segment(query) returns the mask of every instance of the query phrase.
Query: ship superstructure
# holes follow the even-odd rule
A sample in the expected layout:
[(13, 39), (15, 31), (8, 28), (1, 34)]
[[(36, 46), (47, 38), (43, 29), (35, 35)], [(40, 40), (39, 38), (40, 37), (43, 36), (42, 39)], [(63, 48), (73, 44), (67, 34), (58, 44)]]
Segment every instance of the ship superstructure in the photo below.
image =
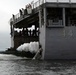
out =
[[(43, 50), (42, 55), (42, 59), (76, 59), (76, 0), (39, 0), (36, 2), (31, 2), (30, 4), (26, 5), (26, 8), (24, 8), (20, 9), (18, 14), (17, 15), (13, 15), (11, 19), (10, 19), (11, 35), (11, 46), (12, 48), (16, 48), (20, 45), (24, 43), (27, 43), (31, 41), (39, 41), (39, 42), (41, 45)], [(28, 29), (31, 27), (34, 26), (34, 29), (32, 30)], [(18, 29), (19, 31), (16, 30)]]

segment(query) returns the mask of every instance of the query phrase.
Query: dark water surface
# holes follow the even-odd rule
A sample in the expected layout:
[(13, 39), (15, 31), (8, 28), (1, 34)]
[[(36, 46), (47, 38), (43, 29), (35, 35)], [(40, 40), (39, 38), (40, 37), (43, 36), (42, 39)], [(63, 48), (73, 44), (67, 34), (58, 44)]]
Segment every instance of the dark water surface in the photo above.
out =
[(76, 75), (76, 61), (46, 61), (32, 60), (20, 57), (17, 57), (13, 55), (8, 55), (0, 54), (0, 75)]

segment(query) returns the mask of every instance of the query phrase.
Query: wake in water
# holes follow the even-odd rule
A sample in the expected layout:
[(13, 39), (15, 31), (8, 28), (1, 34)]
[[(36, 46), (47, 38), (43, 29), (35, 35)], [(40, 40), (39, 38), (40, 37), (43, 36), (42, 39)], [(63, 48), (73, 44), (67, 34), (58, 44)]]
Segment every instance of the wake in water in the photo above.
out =
[(12, 55), (0, 54), (0, 75), (76, 75), (76, 61), (47, 61), (33, 60), (26, 60), (26, 58), (19, 57)]
[(0, 54), (0, 60), (11, 60), (24, 59), (29, 59), (26, 57), (21, 57), (10, 54)]

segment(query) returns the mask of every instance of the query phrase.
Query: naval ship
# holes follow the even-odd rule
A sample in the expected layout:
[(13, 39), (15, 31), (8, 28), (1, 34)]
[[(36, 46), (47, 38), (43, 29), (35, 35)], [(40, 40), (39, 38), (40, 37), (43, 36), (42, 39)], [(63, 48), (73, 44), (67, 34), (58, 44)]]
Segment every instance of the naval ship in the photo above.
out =
[[(76, 0), (39, 0), (35, 2), (33, 1), (26, 5), (25, 4), (25, 8), (19, 9), (19, 12), (17, 14), (13, 14), (11, 19), (10, 20), (11, 39), (11, 48), (16, 48), (22, 44), (24, 43), (28, 43), (32, 41), (32, 42), (34, 41), (38, 41), (42, 48), (43, 49), (42, 53), (42, 57), (40, 57), (44, 60), (49, 59), (76, 59)], [(34, 26), (34, 29), (32, 30), (29, 29), (33, 26)]]

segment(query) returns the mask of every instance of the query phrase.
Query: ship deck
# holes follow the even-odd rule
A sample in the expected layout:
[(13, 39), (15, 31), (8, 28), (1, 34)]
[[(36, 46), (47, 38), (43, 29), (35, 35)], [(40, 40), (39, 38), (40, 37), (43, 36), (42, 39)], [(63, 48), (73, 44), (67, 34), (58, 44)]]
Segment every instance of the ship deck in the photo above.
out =
[[(43, 9), (44, 7), (48, 8), (46, 7), (57, 7), (62, 8), (60, 7), (71, 8), (75, 8), (76, 6), (76, 1), (72, 0), (63, 0), (65, 1), (61, 0), (52, 0), (54, 1), (50, 0), (40, 0), (38, 1), (34, 3), (33, 2), (32, 9), (32, 13), (30, 14), (19, 15), (21, 14), (19, 13), (13, 16), (16, 18), (13, 19), (12, 17), (10, 20), (10, 24), (15, 25), (15, 28), (28, 27), (32, 26), (30, 25), (35, 23), (38, 22), (39, 18), (39, 14), (38, 14), (40, 9)], [(24, 10), (26, 10), (25, 8)]]

